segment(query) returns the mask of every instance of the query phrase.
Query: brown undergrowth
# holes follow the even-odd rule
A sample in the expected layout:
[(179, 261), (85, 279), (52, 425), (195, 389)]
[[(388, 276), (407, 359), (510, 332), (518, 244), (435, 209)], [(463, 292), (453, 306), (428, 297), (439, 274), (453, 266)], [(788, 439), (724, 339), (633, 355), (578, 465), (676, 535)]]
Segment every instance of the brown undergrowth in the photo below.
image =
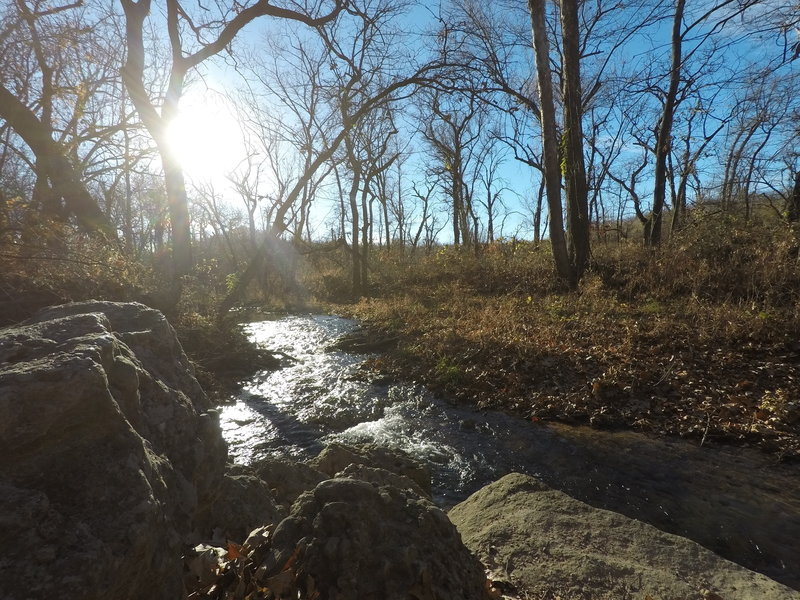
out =
[(375, 269), (373, 297), (347, 306), (345, 311), (399, 341), (395, 350), (371, 362), (371, 366), (403, 378), (419, 379), (449, 397), (481, 407), (504, 409), (534, 420), (558, 420), (688, 437), (704, 444), (718, 442), (758, 446), (785, 460), (800, 458), (800, 272), (794, 235), (788, 230), (740, 224), (724, 237), (709, 237), (709, 230), (690, 230), (654, 254), (635, 245), (595, 244), (593, 265), (577, 292), (565, 293), (553, 285), (547, 248), (524, 244), (497, 243), (478, 255), (446, 249), (413, 259), (384, 256)]
[(254, 347), (239, 327), (239, 313), (222, 323), (214, 318), (217, 305), (226, 291), (226, 273), (213, 256), (199, 255), (192, 273), (181, 280), (179, 303), (174, 301), (174, 278), (168, 275), (169, 254), (165, 252), (139, 257), (126, 254), (120, 246), (96, 235), (87, 235), (62, 222), (43, 217), (31, 220), (18, 234), (8, 230), (0, 230), (0, 327), (22, 322), (46, 306), (86, 300), (137, 301), (162, 311), (174, 327), (204, 389), (216, 398), (225, 398), (234, 390), (239, 382), (259, 370), (276, 367), (277, 361), (265, 351)]

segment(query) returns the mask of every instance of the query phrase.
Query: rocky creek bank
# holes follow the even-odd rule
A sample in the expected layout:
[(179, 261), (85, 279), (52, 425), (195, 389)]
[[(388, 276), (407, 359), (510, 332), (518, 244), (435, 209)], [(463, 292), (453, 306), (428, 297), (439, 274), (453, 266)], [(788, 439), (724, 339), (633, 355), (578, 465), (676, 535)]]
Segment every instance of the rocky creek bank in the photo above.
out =
[[(296, 598), (433, 600), (514, 597), (697, 599), (800, 598), (800, 593), (714, 555), (697, 544), (611, 512), (593, 508), (526, 476), (510, 475), (481, 490), (446, 514), (430, 501), (430, 474), (411, 458), (376, 447), (330, 446), (308, 464), (268, 458), (247, 466), (229, 464), (218, 421), (169, 323), (159, 312), (136, 303), (83, 302), (46, 309), (27, 322), (0, 331), (0, 596), (1, 600), (66, 599)], [(486, 569), (496, 586), (487, 585)]]

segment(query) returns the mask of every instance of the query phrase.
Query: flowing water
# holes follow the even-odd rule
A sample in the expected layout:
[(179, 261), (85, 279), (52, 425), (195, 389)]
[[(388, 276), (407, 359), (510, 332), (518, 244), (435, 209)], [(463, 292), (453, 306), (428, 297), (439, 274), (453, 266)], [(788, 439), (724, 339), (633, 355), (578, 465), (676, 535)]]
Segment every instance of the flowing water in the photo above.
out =
[(648, 522), (662, 530), (686, 536), (730, 559), (800, 590), (800, 470), (794, 465), (780, 465), (753, 449), (706, 449), (682, 440), (661, 440), (630, 432), (602, 432), (583, 427), (536, 424), (500, 413), (453, 406), (417, 385), (371, 382), (360, 366), (367, 357), (329, 349), (333, 341), (357, 328), (356, 322), (332, 316), (307, 315), (287, 317), (246, 325), (252, 340), (284, 356), (284, 368), (263, 374), (246, 383), (235, 403), (221, 408), (221, 424), (232, 460), (246, 464), (263, 457), (312, 458), (329, 442), (356, 444), (372, 442), (405, 451), (431, 466), (435, 502), (449, 508), (479, 488), (512, 471), (536, 475), (547, 484), (585, 502)]

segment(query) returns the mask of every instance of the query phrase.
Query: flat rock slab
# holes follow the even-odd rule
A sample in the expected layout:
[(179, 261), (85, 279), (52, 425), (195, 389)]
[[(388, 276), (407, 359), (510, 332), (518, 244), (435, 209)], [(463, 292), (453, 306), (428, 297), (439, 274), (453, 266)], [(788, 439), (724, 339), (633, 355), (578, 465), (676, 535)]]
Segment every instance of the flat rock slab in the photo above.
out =
[(764, 576), (728, 561), (690, 540), (663, 532), (649, 525), (614, 512), (595, 508), (550, 488), (534, 477), (511, 473), (477, 492), (451, 510), (449, 516), (458, 529), (465, 544), (501, 579), (505, 578), (522, 593), (535, 597), (559, 596), (576, 600), (617, 600), (625, 598), (664, 600), (698, 600), (711, 598), (727, 600), (800, 600), (800, 593)]

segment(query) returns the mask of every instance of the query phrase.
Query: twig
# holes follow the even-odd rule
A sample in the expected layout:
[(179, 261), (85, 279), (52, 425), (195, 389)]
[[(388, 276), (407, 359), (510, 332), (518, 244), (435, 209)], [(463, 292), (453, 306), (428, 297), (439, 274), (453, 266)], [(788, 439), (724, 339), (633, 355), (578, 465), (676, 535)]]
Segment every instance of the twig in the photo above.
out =
[(675, 358), (673, 354), (670, 359), (670, 363), (662, 376), (653, 386), (657, 386), (663, 382), (670, 374), (674, 368), (676, 363), (675, 362)]
[(99, 266), (104, 267), (110, 270), (114, 268), (102, 261), (82, 260), (61, 256), (54, 256), (20, 255), (4, 253), (0, 253), (0, 257), (18, 260), (30, 260), (53, 261), (67, 262), (83, 266)]
[(709, 430), (710, 424), (711, 414), (707, 412), (707, 422), (704, 433), (701, 440), (700, 445), (701, 448), (703, 446), (707, 436)]

